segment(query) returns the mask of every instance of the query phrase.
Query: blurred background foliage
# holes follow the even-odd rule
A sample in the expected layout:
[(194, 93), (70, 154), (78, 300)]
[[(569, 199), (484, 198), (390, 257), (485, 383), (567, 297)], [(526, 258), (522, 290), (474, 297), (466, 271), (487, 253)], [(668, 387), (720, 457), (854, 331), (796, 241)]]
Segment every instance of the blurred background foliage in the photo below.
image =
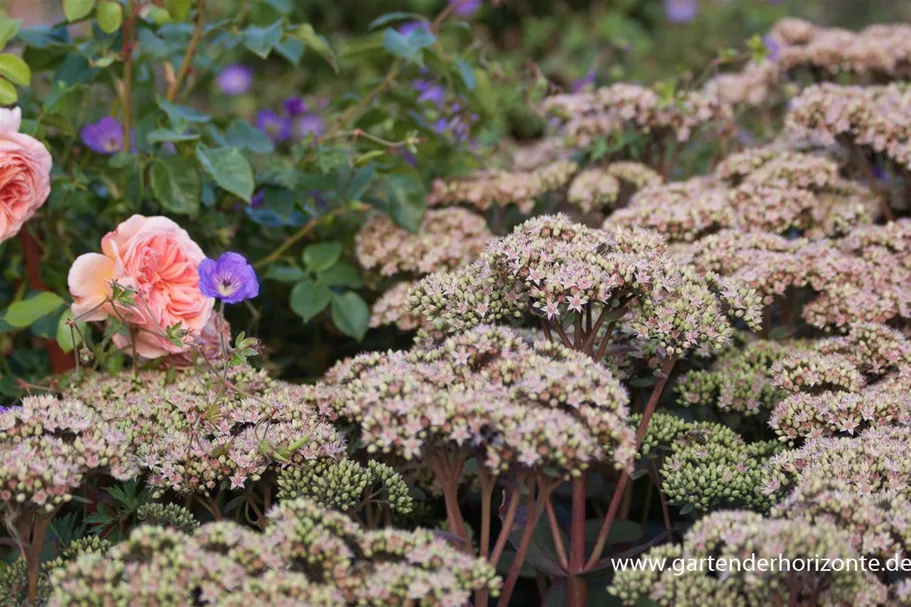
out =
[[(353, 268), (352, 241), (368, 207), (385, 212), (404, 228), (417, 229), (424, 209), (423, 199), (432, 179), (497, 165), (501, 149), (540, 137), (546, 123), (534, 108), (546, 93), (622, 81), (647, 84), (670, 79), (681, 85), (699, 80), (722, 49), (744, 49), (751, 37), (764, 34), (782, 16), (802, 17), (821, 25), (858, 29), (872, 23), (911, 20), (911, 3), (883, 0), (468, 0), (411, 56), (390, 44), (388, 30), (446, 14), (448, 4), (442, 0), (208, 0), (204, 41), (193, 57), (192, 75), (176, 110), (156, 102), (168, 63), (179, 66), (194, 29), (188, 8), (182, 19), (157, 24), (155, 12), (144, 11), (140, 23), (133, 113), (139, 164), (126, 154), (92, 155), (79, 142), (80, 128), (105, 116), (120, 114), (122, 42), (119, 31), (103, 34), (99, 24), (81, 20), (63, 26), (60, 0), (0, 0), (6, 20), (21, 20), (22, 34), (10, 44), (13, 53), (24, 53), (34, 78), (21, 100), (27, 125), (49, 142), (56, 163), (54, 190), (42, 216), (28, 228), (45, 236), (39, 283), (26, 284), (25, 259), (13, 240), (0, 245), (4, 273), (0, 285), (0, 309), (29, 298), (41, 282), (54, 293), (66, 294), (66, 273), (74, 256), (97, 249), (100, 238), (132, 213), (175, 215), (210, 256), (231, 248), (259, 261), (265, 280), (262, 295), (249, 307), (237, 307), (228, 315), (235, 329), (259, 336), (267, 347), (263, 363), (282, 376), (302, 380), (316, 379), (336, 360), (367, 350), (406, 346), (412, 338), (389, 328), (368, 331), (364, 309), (386, 287)], [(22, 378), (39, 380), (52, 369), (41, 341), (57, 334), (64, 301), (25, 330), (0, 324), (0, 392), (11, 398), (20, 392)], [(257, 198), (229, 193), (214, 172), (196, 169), (197, 145), (238, 148), (254, 171)], [(300, 98), (319, 119), (313, 137), (302, 142), (266, 140), (249, 125), (269, 134), (270, 122), (289, 98)], [(147, 188), (150, 168), (176, 170), (179, 164), (165, 144), (189, 161), (188, 170), (203, 175), (191, 184), (199, 194), (186, 209)], [(226, 95), (217, 78), (226, 68), (240, 64), (251, 70), (256, 82), (246, 94)], [(307, 264), (306, 244), (328, 244), (335, 284)], [(176, 0), (147, 0), (146, 9), (182, 5)], [(428, 82), (442, 84), (441, 97), (427, 96)]]

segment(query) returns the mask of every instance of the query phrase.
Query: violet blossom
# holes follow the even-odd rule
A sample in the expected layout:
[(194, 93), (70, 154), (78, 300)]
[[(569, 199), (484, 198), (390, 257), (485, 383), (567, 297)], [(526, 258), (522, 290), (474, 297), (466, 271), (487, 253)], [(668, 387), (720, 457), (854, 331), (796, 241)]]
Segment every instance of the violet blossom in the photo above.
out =
[(208, 258), (201, 261), (198, 267), (199, 281), (198, 285), (201, 292), (207, 296), (222, 300), (224, 303), (235, 304), (247, 299), (255, 298), (259, 292), (258, 280), (254, 269), (242, 255), (232, 252), (224, 252), (217, 261)]

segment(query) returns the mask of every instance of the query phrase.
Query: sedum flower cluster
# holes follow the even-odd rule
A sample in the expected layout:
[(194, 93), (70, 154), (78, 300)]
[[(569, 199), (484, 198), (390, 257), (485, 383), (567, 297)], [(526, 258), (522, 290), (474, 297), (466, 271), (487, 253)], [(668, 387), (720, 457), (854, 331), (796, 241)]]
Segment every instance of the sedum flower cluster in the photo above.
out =
[[(652, 549), (639, 559), (666, 559), (666, 563), (680, 562), (685, 568), (679, 576), (670, 565), (661, 572), (647, 566), (617, 572), (609, 590), (626, 606), (640, 605), (647, 601), (662, 607), (764, 607), (770, 605), (846, 605), (873, 607), (887, 601), (887, 588), (872, 572), (854, 569), (821, 571), (822, 567), (800, 571), (783, 569), (781, 565), (769, 566), (772, 561), (779, 561), (782, 555), (792, 560), (837, 559), (859, 558), (859, 554), (852, 546), (850, 536), (832, 523), (801, 518), (789, 519), (769, 519), (753, 512), (733, 510), (711, 514), (695, 523), (679, 545), (667, 545)], [(765, 559), (765, 572), (755, 566), (748, 572), (738, 562), (751, 559), (753, 554), (756, 559)], [(707, 562), (710, 556), (714, 564), (711, 569)]]
[(437, 346), (383, 354), (368, 354), (357, 357), (334, 373), (340, 387), (334, 394), (341, 416), (357, 423), (368, 451), (397, 455), (407, 460), (424, 459), (449, 450), (473, 453), (491, 470), (551, 467), (575, 475), (597, 462), (609, 462), (619, 468), (629, 468), (634, 454), (634, 432), (627, 422), (627, 393), (614, 376), (587, 356), (558, 345), (541, 342), (531, 345), (510, 329), (481, 325), (445, 339)]
[(799, 132), (827, 138), (832, 144), (837, 142), (861, 148), (891, 161), (905, 170), (911, 170), (911, 112), (911, 91), (906, 84), (891, 84), (883, 86), (868, 86), (822, 84), (809, 87), (793, 100), (786, 118), (786, 127)]
[(764, 469), (762, 492), (776, 500), (784, 496), (796, 486), (821, 480), (836, 482), (842, 489), (864, 494), (887, 491), (896, 491), (911, 499), (911, 464), (906, 455), (911, 444), (911, 428), (904, 426), (871, 427), (854, 437), (828, 437), (809, 440), (802, 447), (782, 452), (772, 458)]
[(622, 207), (636, 191), (663, 181), (660, 175), (652, 169), (641, 163), (627, 161), (611, 163), (605, 167), (589, 168), (580, 171), (569, 186), (566, 197), (568, 203), (585, 214), (607, 208)]
[(815, 343), (810, 351), (780, 361), (773, 369), (776, 383), (789, 394), (775, 406), (769, 423), (783, 441), (792, 443), (798, 439), (810, 439), (843, 433), (852, 435), (865, 428), (911, 422), (911, 398), (908, 394), (911, 383), (908, 364), (911, 360), (911, 345), (901, 333), (882, 325), (866, 323), (853, 326), (846, 335), (822, 340)]
[(87, 554), (53, 574), (54, 589), (48, 606), (115, 605), (175, 607), (210, 604), (232, 607), (247, 605), (381, 606), (410, 604), (431, 607), (455, 607), (466, 603), (472, 591), (486, 590), (495, 594), (500, 584), (491, 566), (451, 547), (428, 530), (404, 531), (394, 530), (366, 531), (343, 514), (329, 511), (306, 499), (284, 502), (268, 513), (269, 523), (262, 534), (229, 522), (208, 523), (191, 533), (151, 526), (137, 527), (126, 540), (102, 554)]
[(398, 226), (387, 215), (376, 215), (363, 224), (355, 239), (355, 251), (359, 264), (367, 270), (375, 270), (384, 277), (402, 273), (421, 275), (458, 268), (473, 260), (480, 252), (491, 236), (484, 218), (465, 209), (457, 208), (443, 208), (428, 210), (419, 231), (412, 233)]
[(282, 501), (306, 497), (326, 507), (345, 512), (359, 510), (367, 504), (378, 504), (388, 506), (391, 512), (398, 514), (409, 514), (413, 507), (413, 500), (409, 495), (408, 486), (402, 475), (383, 463), (373, 460), (368, 461), (366, 466), (348, 458), (340, 460), (320, 460), (287, 467), (279, 472), (276, 483), (278, 488), (277, 498)]
[(796, 232), (813, 239), (844, 235), (854, 226), (868, 224), (878, 216), (881, 203), (877, 195), (867, 187), (839, 176), (840, 167), (836, 162), (822, 155), (780, 149), (778, 144), (731, 155), (721, 162), (713, 175), (692, 178), (686, 181), (652, 185), (634, 194), (628, 207), (617, 211), (607, 219), (606, 224), (637, 225), (661, 232), (671, 242), (694, 242), (724, 230), (734, 229), (743, 231), (790, 235)]
[(325, 458), (336, 458), (345, 454), (346, 442), (331, 425), (318, 419), (316, 413), (307, 403), (312, 401), (312, 388), (273, 380), (264, 373), (245, 366), (234, 366), (227, 369), (225, 384), (220, 375), (204, 371), (190, 371), (171, 377), (166, 372), (146, 371), (133, 378), (127, 374), (105, 378), (90, 376), (72, 387), (72, 392), (88, 404), (98, 416), (119, 428), (128, 436), (137, 462), (146, 472), (149, 485), (161, 490), (171, 490), (185, 494), (208, 494), (225, 481), (233, 488), (239, 488), (284, 465)]
[(24, 397), (20, 405), (0, 411), (0, 514), (8, 520), (14, 520), (25, 513), (51, 513), (70, 500), (74, 491), (81, 486), (89, 474), (108, 474), (119, 480), (127, 480), (137, 472), (127, 434), (78, 400), (69, 398), (61, 400), (49, 395)]
[(739, 507), (758, 510), (767, 510), (770, 499), (762, 492), (763, 464), (782, 447), (775, 441), (764, 441), (748, 443), (737, 433), (724, 425), (706, 422), (698, 422), (692, 424), (670, 444), (671, 453), (667, 456), (661, 469), (663, 479), (662, 486), (670, 503), (705, 512), (724, 507)]
[(853, 32), (838, 28), (822, 28), (798, 19), (786, 19), (778, 22), (768, 36), (776, 47), (774, 61), (783, 72), (808, 72), (817, 80), (829, 80), (846, 73), (874, 78), (878, 81), (907, 78), (911, 73), (911, 25), (905, 24), (886, 25), (882, 24), (872, 25), (858, 32)]
[(592, 91), (556, 95), (546, 99), (543, 104), (544, 111), (561, 121), (560, 131), (569, 146), (584, 147), (596, 139), (629, 131), (647, 133), (657, 137), (669, 132), (678, 143), (688, 141), (694, 133), (704, 128), (715, 127), (719, 130), (727, 129), (732, 121), (732, 109), (714, 96), (698, 91), (679, 92), (669, 99), (655, 90), (628, 83), (619, 83)]
[(424, 319), (410, 310), (407, 302), (410, 291), (416, 285), (418, 281), (404, 281), (396, 284), (387, 290), (376, 300), (371, 310), (370, 327), (375, 328), (387, 325), (393, 325), (403, 331), (412, 331), (422, 327)]
[(484, 212), (492, 208), (514, 205), (526, 216), (533, 210), (536, 200), (548, 194), (563, 189), (580, 169), (574, 161), (560, 159), (528, 170), (505, 171), (501, 170), (487, 170), (478, 172), (466, 179), (447, 180), (439, 179), (435, 180), (427, 202), (431, 206), (467, 205)]
[(741, 348), (733, 346), (725, 349), (709, 369), (694, 369), (679, 377), (675, 390), (679, 398), (677, 402), (685, 406), (702, 406), (716, 408), (722, 412), (734, 412), (751, 416), (770, 411), (783, 395), (774, 382), (775, 375), (772, 369), (774, 364), (792, 355), (796, 349), (804, 347), (801, 341), (750, 340)]
[(420, 282), (409, 295), (410, 307), (428, 318), (438, 330), (457, 331), (480, 324), (533, 316), (555, 323), (573, 315), (581, 316), (590, 306), (605, 311), (631, 311), (629, 323), (640, 338), (654, 340), (670, 354), (681, 354), (691, 350), (717, 351), (730, 341), (733, 331), (731, 319), (738, 319), (754, 328), (758, 323), (760, 301), (756, 293), (736, 280), (702, 275), (677, 263), (665, 253), (663, 240), (656, 233), (636, 228), (617, 227), (610, 230), (597, 230), (573, 223), (564, 215), (536, 217), (518, 226), (512, 235), (490, 242), (477, 262), (455, 272), (431, 275)]

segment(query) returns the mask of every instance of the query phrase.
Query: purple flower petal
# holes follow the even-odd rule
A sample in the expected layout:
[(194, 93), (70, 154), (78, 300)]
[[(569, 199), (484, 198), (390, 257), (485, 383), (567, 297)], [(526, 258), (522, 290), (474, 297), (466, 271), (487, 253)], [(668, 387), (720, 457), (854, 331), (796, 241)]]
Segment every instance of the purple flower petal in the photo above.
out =
[(217, 260), (205, 259), (198, 264), (198, 272), (199, 278), (198, 287), (204, 295), (218, 299), (229, 305), (259, 296), (259, 283), (254, 269), (241, 254), (232, 252), (225, 252)]
[(233, 64), (224, 68), (220, 74), (216, 77), (216, 83), (222, 93), (232, 96), (236, 96), (244, 94), (248, 92), (252, 85), (254, 76), (253, 71), (250, 67), (240, 64)]
[(124, 133), (122, 124), (113, 117), (107, 116), (95, 123), (84, 125), (81, 131), (81, 137), (83, 141), (89, 148), (98, 153), (108, 155), (112, 155), (122, 151), (124, 144)]

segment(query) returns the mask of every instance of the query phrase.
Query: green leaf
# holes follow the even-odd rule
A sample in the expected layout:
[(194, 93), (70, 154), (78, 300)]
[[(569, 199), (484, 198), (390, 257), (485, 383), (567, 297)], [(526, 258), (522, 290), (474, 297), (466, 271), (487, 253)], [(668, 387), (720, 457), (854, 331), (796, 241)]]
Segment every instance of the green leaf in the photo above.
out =
[(471, 91), (475, 90), (477, 83), (474, 72), (474, 69), (459, 57), (456, 61), (459, 68), (460, 74), (468, 90)]
[(194, 141), (200, 138), (200, 134), (186, 133), (182, 133), (166, 128), (160, 128), (149, 132), (146, 138), (149, 143), (156, 143), (169, 142), (173, 143), (180, 142)]
[(422, 31), (427, 31), (419, 28), (407, 36), (402, 34), (392, 28), (387, 28), (384, 32), (383, 37), (383, 41), (385, 49), (394, 55), (423, 67), (423, 57), (421, 51), (423, 47), (416, 44), (412, 40), (415, 34)]
[(18, 33), (22, 20), (20, 19), (10, 19), (5, 17), (0, 20), (0, 50), (2, 50), (11, 39)]
[(0, 75), (15, 84), (21, 86), (29, 86), (31, 78), (31, 71), (29, 67), (20, 57), (9, 54), (0, 55)]
[(69, 322), (74, 318), (71, 309), (66, 309), (60, 317), (58, 321), (56, 336), (56, 340), (61, 349), (66, 353), (70, 352), (76, 347), (80, 346), (82, 342), (82, 335), (86, 332), (87, 324), (83, 321), (75, 321), (78, 329), (70, 327)]
[(355, 292), (348, 292), (340, 294), (332, 294), (332, 301), (330, 310), (333, 323), (343, 333), (359, 341), (363, 338), (369, 328), (370, 310), (363, 298)]
[(290, 301), (290, 307), (296, 314), (303, 318), (304, 322), (308, 322), (324, 310), (329, 304), (332, 299), (332, 291), (326, 286), (317, 284), (309, 280), (303, 280), (295, 285), (291, 292)]
[(6, 80), (0, 79), (0, 105), (10, 105), (16, 102), (18, 98), (18, 94), (14, 86)]
[(254, 153), (263, 154), (273, 153), (274, 146), (270, 138), (261, 130), (254, 127), (245, 121), (238, 119), (231, 122), (225, 135), (226, 140), (229, 145), (248, 150)]
[(177, 155), (156, 160), (152, 165), (150, 172), (150, 185), (155, 198), (164, 209), (172, 213), (195, 216), (199, 213), (201, 194), (201, 182), (198, 170), (185, 160)]
[(363, 286), (363, 282), (356, 268), (355, 268), (344, 260), (340, 260), (325, 271), (321, 272), (317, 275), (317, 281), (321, 284), (332, 287), (341, 286), (353, 288), (359, 288)]
[(63, 299), (53, 293), (47, 291), (38, 293), (27, 299), (21, 300), (10, 305), (4, 314), (3, 319), (13, 327), (18, 328), (28, 327), (41, 318), (55, 311), (65, 303)]
[(372, 30), (383, 26), (395, 21), (403, 21), (407, 20), (420, 21), (426, 21), (426, 17), (418, 13), (397, 11), (385, 14), (375, 19), (368, 25), (368, 29)]
[(303, 262), (311, 271), (320, 272), (326, 270), (333, 266), (341, 257), (343, 250), (342, 244), (337, 242), (324, 242), (310, 245), (306, 247), (302, 256)]
[(192, 4), (192, 0), (166, 0), (165, 7), (173, 20), (178, 21), (182, 21), (188, 18)]
[(199, 144), (196, 151), (196, 155), (200, 164), (214, 179), (219, 186), (249, 203), (255, 187), (253, 170), (249, 162), (240, 150), (234, 147), (222, 148), (209, 148)]
[(281, 42), (283, 35), (283, 21), (279, 20), (266, 27), (261, 27), (253, 25), (246, 28), (243, 32), (243, 42), (245, 47), (252, 52), (262, 58), (267, 58), (275, 47)]
[(309, 23), (301, 24), (292, 34), (292, 35), (313, 50), (327, 61), (336, 73), (338, 73), (338, 68), (336, 59), (334, 53), (324, 38), (316, 33), (313, 27)]
[(289, 266), (271, 265), (264, 274), (264, 278), (279, 281), (277, 282), (296, 283), (307, 278), (306, 272), (299, 268)]
[(293, 65), (299, 64), (305, 52), (306, 46), (299, 40), (292, 36), (286, 36), (282, 42), (275, 47), (275, 51)]
[(157, 105), (166, 113), (173, 127), (178, 131), (182, 131), (186, 123), (208, 123), (212, 117), (189, 107), (171, 103), (162, 98), (157, 98)]
[(266, 3), (273, 7), (276, 11), (283, 15), (289, 15), (293, 10), (292, 0), (266, 0)]
[(497, 111), (497, 99), (489, 76), (487, 72), (483, 70), (475, 70), (474, 74), (476, 82), (473, 93), (474, 97), (484, 114), (488, 116), (496, 115)]
[(397, 224), (412, 232), (417, 232), (423, 219), (426, 203), (426, 193), (423, 185), (416, 173), (406, 173), (393, 173), (386, 176), (386, 184), (388, 213)]
[(70, 22), (76, 21), (84, 18), (90, 14), (94, 5), (94, 0), (63, 0), (63, 9), (66, 19)]
[(103, 32), (110, 34), (120, 29), (123, 21), (123, 6), (115, 0), (106, 0), (99, 4), (96, 15), (99, 26)]

